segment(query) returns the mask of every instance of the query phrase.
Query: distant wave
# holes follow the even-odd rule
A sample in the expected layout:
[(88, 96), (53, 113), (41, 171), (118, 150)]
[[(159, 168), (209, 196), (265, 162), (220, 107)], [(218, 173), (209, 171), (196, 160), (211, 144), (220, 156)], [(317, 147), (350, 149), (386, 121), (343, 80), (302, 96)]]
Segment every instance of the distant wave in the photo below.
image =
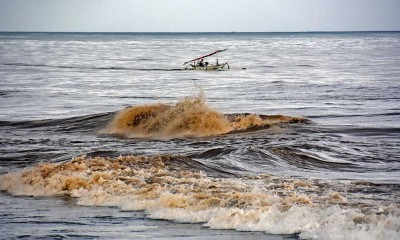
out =
[(303, 67), (315, 67), (315, 66), (307, 64), (298, 64), (294, 66)]
[[(310, 151), (310, 144), (305, 143), (303, 146), (289, 147), (291, 146), (278, 146), (252, 147), (238, 148), (226, 146), (207, 149), (205, 151), (189, 155), (191, 158), (198, 159), (204, 159), (208, 161), (213, 160), (218, 161), (220, 166), (221, 164), (221, 159), (231, 158), (234, 156), (246, 156), (246, 160), (239, 160), (248, 165), (240, 168), (234, 164), (221, 166), (219, 168), (232, 172), (249, 172), (253, 171), (245, 168), (247, 167), (252, 168), (262, 163), (263, 166), (267, 166), (270, 171), (274, 169), (289, 168), (293, 169), (295, 168), (305, 170), (336, 172), (346, 171), (359, 172), (365, 172), (369, 170), (356, 164), (337, 159), (330, 159), (319, 156), (319, 146), (315, 145), (312, 146), (314, 150)], [(321, 149), (320, 152), (329, 151), (334, 151), (333, 147), (332, 149)]]
[(37, 128), (48, 128), (53, 131), (68, 132), (83, 132), (101, 129), (100, 133), (105, 134), (118, 134), (130, 137), (168, 138), (185, 137), (196, 137), (213, 136), (230, 133), (240, 133), (265, 129), (275, 124), (292, 123), (306, 123), (311, 121), (304, 118), (279, 115), (262, 115), (247, 113), (223, 114), (211, 108), (206, 105), (202, 96), (196, 96), (187, 98), (177, 102), (174, 106), (162, 103), (135, 106), (126, 108), (118, 112), (112, 112), (93, 114), (68, 118), (19, 121), (0, 121), (0, 127)]
[[(130, 137), (168, 138), (183, 137), (197, 137), (218, 135), (230, 133), (239, 133), (255, 131), (270, 128), (271, 124), (288, 123), (307, 123), (311, 121), (301, 118), (296, 118), (279, 115), (259, 115), (246, 113), (238, 114), (229, 114), (215, 113), (216, 115), (204, 113), (194, 113), (188, 116), (183, 113), (176, 113), (174, 121), (169, 123), (162, 115), (150, 116), (154, 113), (147, 112), (154, 110), (152, 106), (148, 105), (134, 107), (127, 108), (118, 113), (114, 112), (101, 113), (60, 119), (52, 119), (17, 121), (0, 121), (0, 127), (13, 127), (34, 129), (37, 128), (47, 128), (53, 131), (68, 132), (80, 132), (95, 131), (101, 129), (100, 133), (105, 134), (118, 134)], [(137, 115), (132, 115), (131, 110), (138, 111)], [(165, 110), (162, 105), (157, 111)]]
[(87, 131), (92, 131), (101, 127), (103, 127), (111, 120), (115, 113), (113, 112), (109, 112), (107, 113), (103, 113), (87, 115), (68, 118), (60, 119), (47, 119), (39, 120), (17, 121), (0, 121), (0, 126), (16, 127), (21, 128), (50, 128), (54, 131), (69, 132), (73, 132), (80, 131), (78, 132)]
[(11, 66), (32, 67), (48, 67), (52, 68), (69, 69), (78, 69), (107, 70), (114, 70), (119, 71), (117, 70), (130, 71), (182, 71), (185, 69), (181, 68), (170, 68), (172, 69), (166, 68), (137, 68), (121, 67), (117, 67), (113, 66), (107, 67), (86, 66), (77, 65), (73, 66), (63, 65), (58, 65), (40, 64), (20, 63), (3, 63), (3, 65)]
[(21, 92), (17, 90), (0, 90), (0, 97), (7, 96), (11, 94), (17, 92)]
[(268, 149), (274, 159), (278, 162), (286, 162), (289, 166), (294, 166), (301, 169), (309, 169), (316, 170), (320, 169), (326, 171), (326, 170), (333, 171), (338, 171), (352, 169), (357, 169), (358, 165), (348, 162), (328, 161), (322, 158), (315, 154), (295, 148), (284, 146), (286, 147), (273, 147)]
[[(332, 126), (330, 127), (325, 127), (329, 133), (338, 133), (349, 134), (357, 136), (384, 136), (389, 137), (393, 135), (400, 136), (400, 127), (370, 127), (348, 126), (342, 126), (338, 127)], [(323, 127), (320, 131), (324, 131)]]
[[(340, 118), (359, 117), (369, 117), (380, 116), (378, 117), (385, 116), (400, 116), (400, 110), (399, 112), (395, 112), (377, 113), (372, 113), (354, 114), (337, 114), (313, 115), (309, 115), (310, 118)], [(376, 100), (375, 98), (374, 100)]]
[[(101, 129), (101, 134), (118, 134), (128, 137), (170, 138), (181, 137), (195, 137), (214, 136), (226, 134), (237, 134), (247, 132), (252, 132), (269, 128), (274, 125), (297, 123), (312, 123), (309, 119), (304, 118), (279, 115), (264, 115), (248, 113), (238, 113), (224, 114), (207, 106), (203, 100), (195, 97), (186, 99), (178, 102), (174, 105), (170, 105), (162, 103), (157, 104), (139, 105), (125, 108), (118, 112), (109, 112), (86, 115), (67, 118), (17, 121), (0, 121), (0, 127), (37, 128), (48, 128), (53, 131), (68, 132), (77, 132), (95, 131)], [(330, 133), (337, 133), (350, 134), (356, 136), (400, 136), (400, 127), (336, 126), (319, 126), (319, 131), (327, 131)], [(342, 118), (360, 115), (338, 115), (326, 116), (325, 114), (324, 118), (329, 117)], [(391, 112), (384, 115), (392, 116), (396, 116), (400, 115), (398, 112)], [(124, 98), (152, 98), (150, 97), (133, 97), (125, 96)], [(308, 116), (312, 119), (316, 119), (322, 116)], [(9, 91), (3, 91), (4, 95), (9, 94)]]

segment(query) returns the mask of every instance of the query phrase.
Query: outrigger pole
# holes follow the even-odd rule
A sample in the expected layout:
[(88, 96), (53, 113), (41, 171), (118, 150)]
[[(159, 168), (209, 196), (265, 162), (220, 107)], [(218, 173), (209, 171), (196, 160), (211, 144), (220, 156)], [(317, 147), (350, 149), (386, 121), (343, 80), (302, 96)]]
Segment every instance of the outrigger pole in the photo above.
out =
[(218, 50), (214, 52), (204, 56), (200, 57), (197, 58), (186, 62), (182, 65), (184, 65), (188, 64), (188, 63), (202, 59), (206, 57), (212, 56), (212, 55), (228, 50), (226, 49), (221, 49), (223, 50)]

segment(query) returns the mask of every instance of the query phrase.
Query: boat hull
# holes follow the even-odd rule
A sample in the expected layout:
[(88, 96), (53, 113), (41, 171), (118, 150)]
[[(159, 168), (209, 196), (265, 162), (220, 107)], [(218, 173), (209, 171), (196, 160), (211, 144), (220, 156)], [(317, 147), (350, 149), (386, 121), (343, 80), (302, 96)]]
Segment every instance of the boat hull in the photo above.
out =
[[(214, 65), (202, 66), (190, 65), (185, 67), (185, 70), (194, 70), (211, 71), (216, 71), (220, 70), (229, 69), (229, 65), (226, 63), (222, 64)], [(227, 66), (227, 68), (224, 67)]]

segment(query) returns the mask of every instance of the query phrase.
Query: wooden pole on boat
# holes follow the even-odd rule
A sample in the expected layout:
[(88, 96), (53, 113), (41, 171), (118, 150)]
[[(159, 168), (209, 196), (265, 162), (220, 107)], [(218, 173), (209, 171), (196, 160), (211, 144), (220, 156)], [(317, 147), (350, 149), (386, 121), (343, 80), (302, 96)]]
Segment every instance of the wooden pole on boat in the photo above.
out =
[(212, 56), (212, 55), (228, 50), (226, 49), (221, 49), (223, 50), (218, 50), (214, 52), (204, 56), (199, 57), (195, 59), (185, 62), (183, 65), (185, 65), (191, 62), (202, 59), (206, 57)]

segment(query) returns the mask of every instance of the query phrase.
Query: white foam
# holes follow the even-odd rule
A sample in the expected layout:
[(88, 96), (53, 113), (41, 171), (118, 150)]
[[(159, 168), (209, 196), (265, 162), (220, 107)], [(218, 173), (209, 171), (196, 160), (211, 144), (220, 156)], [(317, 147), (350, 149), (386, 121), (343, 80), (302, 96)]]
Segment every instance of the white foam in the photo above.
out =
[(172, 159), (135, 157), (121, 157), (114, 160), (100, 158), (92, 159), (80, 158), (64, 164), (46, 164), (17, 173), (0, 176), (0, 189), (15, 195), (40, 196), (55, 196), (65, 194), (78, 198), (77, 204), (91, 206), (113, 206), (125, 211), (144, 211), (149, 218), (171, 220), (180, 222), (201, 223), (206, 227), (214, 229), (231, 229), (239, 231), (261, 231), (273, 234), (298, 234), (302, 239), (400, 239), (400, 217), (398, 206), (391, 206), (392, 212), (383, 210), (366, 212), (358, 208), (354, 198), (347, 198), (340, 193), (321, 189), (312, 182), (287, 178), (274, 178), (270, 176), (261, 176), (253, 178), (220, 179), (207, 177), (204, 173), (192, 172), (182, 169), (178, 171), (168, 169)]

